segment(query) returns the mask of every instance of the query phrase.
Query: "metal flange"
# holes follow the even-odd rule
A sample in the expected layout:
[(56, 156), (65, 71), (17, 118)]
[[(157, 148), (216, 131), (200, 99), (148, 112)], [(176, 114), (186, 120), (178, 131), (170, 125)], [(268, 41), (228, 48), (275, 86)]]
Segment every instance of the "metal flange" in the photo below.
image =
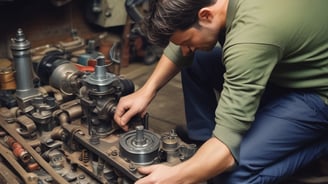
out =
[(138, 125), (137, 127), (136, 125), (136, 130), (131, 131), (124, 134), (120, 137), (120, 153), (122, 157), (134, 163), (142, 165), (148, 165), (153, 163), (154, 161), (158, 156), (158, 152), (160, 145), (160, 139), (158, 135), (148, 130), (144, 129), (143, 125)]

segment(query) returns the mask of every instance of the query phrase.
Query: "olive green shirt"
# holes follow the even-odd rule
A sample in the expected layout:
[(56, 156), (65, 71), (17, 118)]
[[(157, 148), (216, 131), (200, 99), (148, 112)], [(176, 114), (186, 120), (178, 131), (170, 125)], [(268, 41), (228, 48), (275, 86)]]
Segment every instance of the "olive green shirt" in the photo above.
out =
[[(301, 89), (311, 89), (318, 92), (328, 105), (328, 0), (230, 0), (229, 2), (226, 26), (226, 34), (225, 41), (223, 45), (223, 57), (222, 61), (226, 67), (226, 71), (224, 75), (225, 80), (216, 111), (216, 126), (212, 134), (228, 146), (237, 161), (239, 157), (239, 146), (243, 135), (249, 128), (253, 120), (259, 104), (260, 99), (268, 82), (275, 84), (282, 87)], [(188, 61), (184, 58), (178, 46), (171, 43), (165, 49), (164, 54), (180, 67), (184, 66)]]

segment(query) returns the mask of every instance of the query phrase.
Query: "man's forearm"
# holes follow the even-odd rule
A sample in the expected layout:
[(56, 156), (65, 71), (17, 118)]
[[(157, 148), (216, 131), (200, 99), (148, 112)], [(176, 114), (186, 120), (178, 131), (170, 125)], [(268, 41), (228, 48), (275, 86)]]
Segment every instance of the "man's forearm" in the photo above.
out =
[(232, 155), (227, 146), (217, 139), (216, 137), (211, 138), (202, 145), (193, 157), (179, 165), (176, 166), (176, 168), (181, 174), (177, 177), (182, 177), (185, 183), (196, 183), (207, 180), (221, 173), (230, 169), (235, 165), (235, 161)]
[(174, 64), (171, 60), (164, 55), (163, 54), (155, 68), (155, 69), (147, 81), (144, 85), (143, 88), (148, 90), (145, 90), (145, 91), (149, 91), (156, 92), (159, 90), (180, 71), (180, 68)]

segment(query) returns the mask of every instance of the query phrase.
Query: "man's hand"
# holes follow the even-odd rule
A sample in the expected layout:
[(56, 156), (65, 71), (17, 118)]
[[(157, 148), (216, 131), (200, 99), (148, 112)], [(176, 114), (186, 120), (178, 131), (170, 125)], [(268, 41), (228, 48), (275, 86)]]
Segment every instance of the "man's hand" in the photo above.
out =
[(193, 157), (181, 163), (171, 167), (164, 165), (156, 165), (144, 167), (139, 168), (138, 171), (143, 174), (148, 175), (143, 178), (137, 181), (136, 184), (171, 184), (198, 183), (203, 182), (233, 167), (235, 163), (234, 159), (231, 153), (227, 147), (221, 141), (214, 137), (206, 141), (198, 150)]
[(150, 96), (142, 89), (139, 90), (127, 96), (121, 97), (115, 111), (114, 118), (115, 122), (124, 130), (127, 131), (129, 127), (128, 128), (128, 123), (131, 118), (138, 114), (140, 114), (143, 118), (146, 113), (146, 109), (148, 105), (153, 98), (153, 96)]
[(181, 70), (177, 65), (164, 55), (162, 55), (155, 69), (152, 74), (142, 88), (135, 92), (127, 96), (121, 98), (116, 108), (114, 116), (115, 121), (122, 129), (126, 131), (129, 129), (127, 124), (132, 117), (138, 114), (143, 118), (146, 113), (146, 109), (149, 104), (153, 99), (158, 91), (171, 79)]
[(180, 183), (178, 177), (179, 172), (177, 171), (176, 167), (172, 167), (160, 164), (156, 165), (155, 165), (144, 167), (140, 167), (138, 170), (141, 174), (148, 175), (143, 178), (137, 181), (135, 184), (163, 184), (172, 183), (177, 184), (182, 183), (180, 180)]

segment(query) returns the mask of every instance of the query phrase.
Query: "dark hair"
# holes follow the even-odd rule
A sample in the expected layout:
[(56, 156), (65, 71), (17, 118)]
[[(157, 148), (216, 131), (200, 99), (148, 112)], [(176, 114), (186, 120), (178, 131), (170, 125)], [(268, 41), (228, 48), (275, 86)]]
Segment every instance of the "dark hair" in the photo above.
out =
[(149, 14), (145, 17), (144, 22), (143, 29), (147, 36), (149, 42), (156, 45), (161, 46), (166, 46), (168, 43), (170, 38), (175, 31), (181, 30), (185, 30), (193, 26), (198, 20), (198, 13), (201, 8), (214, 4), (217, 0), (151, 0), (150, 5), (150, 9)]

